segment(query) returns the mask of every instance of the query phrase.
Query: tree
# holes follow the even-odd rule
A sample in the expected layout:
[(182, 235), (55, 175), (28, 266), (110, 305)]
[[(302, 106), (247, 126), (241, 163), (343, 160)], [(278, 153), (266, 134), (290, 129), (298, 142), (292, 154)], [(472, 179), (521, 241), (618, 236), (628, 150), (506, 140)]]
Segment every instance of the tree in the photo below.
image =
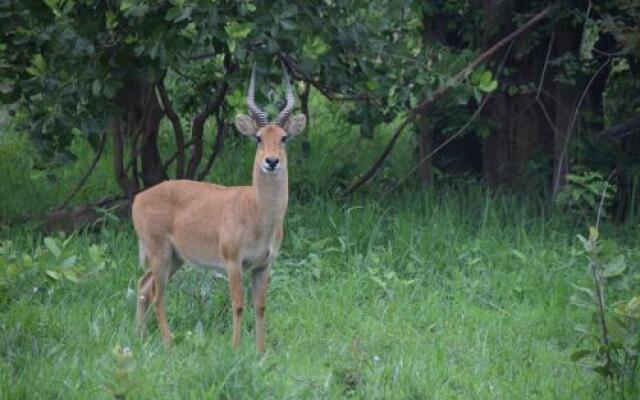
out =
[[(462, 127), (473, 143), (482, 143), (481, 163), (482, 174), (491, 184), (516, 186), (529, 178), (525, 169), (536, 153), (553, 154), (540, 172), (549, 187), (560, 187), (574, 160), (575, 129), (605, 129), (608, 111), (604, 95), (611, 86), (604, 61), (626, 60), (632, 75), (637, 77), (637, 53), (632, 53), (637, 33), (637, 0), (592, 5), (578, 0), (567, 2), (438, 1), (358, 0), (292, 3), (285, 1), (86, 0), (6, 1), (0, 2), (0, 100), (11, 105), (43, 154), (59, 161), (74, 159), (67, 148), (74, 135), (82, 135), (97, 149), (108, 134), (116, 179), (126, 196), (171, 177), (205, 179), (230, 131), (227, 126), (232, 114), (244, 108), (243, 95), (251, 64), (257, 61), (259, 80), (258, 102), (263, 104), (281, 80), (281, 64), (306, 88), (300, 96), (305, 113), (312, 113), (306, 102), (310, 87), (332, 101), (349, 102), (349, 122), (359, 125), (362, 136), (371, 137), (379, 124), (396, 120), (406, 112), (418, 118), (418, 157), (423, 160)], [(533, 14), (556, 3), (553, 14), (528, 32), (525, 40), (519, 40), (461, 74), (459, 81), (451, 82), (453, 71), (460, 71), (482, 51), (524, 25)], [(158, 147), (159, 124), (166, 118), (170, 123), (174, 144), (170, 155), (162, 155)], [(399, 131), (375, 167), (365, 174), (369, 180), (390, 152)], [(430, 181), (430, 164), (418, 169), (423, 183)], [(216, 137), (209, 139), (205, 127), (213, 117)], [(483, 117), (466, 126), (481, 104)], [(283, 99), (276, 89), (276, 103)]]

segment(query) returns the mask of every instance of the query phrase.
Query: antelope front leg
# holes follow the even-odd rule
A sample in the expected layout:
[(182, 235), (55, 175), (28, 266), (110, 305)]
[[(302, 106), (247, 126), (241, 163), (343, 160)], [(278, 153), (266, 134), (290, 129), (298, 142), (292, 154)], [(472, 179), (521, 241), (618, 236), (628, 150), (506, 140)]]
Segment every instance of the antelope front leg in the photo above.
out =
[(242, 271), (242, 266), (238, 263), (230, 264), (227, 272), (229, 289), (232, 306), (233, 318), (233, 324), (232, 343), (233, 347), (237, 349), (240, 344), (240, 339), (242, 323), (243, 303)]
[(258, 353), (264, 353), (266, 345), (266, 326), (265, 322), (266, 302), (266, 298), (269, 282), (270, 267), (264, 267), (266, 268), (254, 269), (252, 272), (252, 296), (254, 300), (255, 310), (256, 315), (255, 319), (256, 341), (256, 346)]

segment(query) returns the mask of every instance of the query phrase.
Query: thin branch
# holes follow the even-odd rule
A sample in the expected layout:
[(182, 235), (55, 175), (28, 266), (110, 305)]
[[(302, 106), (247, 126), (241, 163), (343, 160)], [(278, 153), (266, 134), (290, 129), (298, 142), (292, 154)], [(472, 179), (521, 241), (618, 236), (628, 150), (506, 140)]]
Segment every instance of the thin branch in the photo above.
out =
[(313, 78), (303, 70), (291, 56), (284, 52), (280, 52), (280, 57), (292, 73), (293, 77), (296, 79), (302, 80), (310, 84), (323, 94), (327, 99), (334, 101), (364, 101), (369, 100), (370, 95), (366, 94), (343, 95), (337, 93), (320, 81)]
[(209, 117), (221, 106), (225, 99), (225, 95), (228, 88), (228, 84), (224, 77), (219, 86), (215, 97), (209, 100), (202, 111), (195, 116), (192, 123), (192, 139), (194, 142), (194, 149), (188, 164), (186, 175), (187, 178), (194, 179), (196, 175), (196, 170), (202, 156), (202, 140), (204, 125)]
[(606, 136), (612, 139), (620, 139), (635, 133), (640, 133), (640, 116), (608, 128), (600, 132), (596, 133), (597, 136)]
[(411, 112), (420, 112), (426, 109), (431, 104), (445, 93), (450, 87), (454, 86), (459, 82), (465, 79), (475, 70), (477, 66), (481, 64), (487, 60), (506, 45), (520, 36), (543, 19), (559, 5), (555, 2), (536, 14), (524, 24), (514, 31), (497, 42), (488, 49), (443, 85), (436, 90), (431, 98), (426, 99), (420, 104), (414, 108)]
[[(178, 155), (178, 151), (176, 150), (165, 162), (163, 165), (163, 170), (165, 171), (165, 175), (167, 175), (167, 171), (171, 164), (176, 160)], [(185, 151), (194, 145), (195, 141), (194, 139), (191, 139), (185, 143), (184, 146)]]
[(88, 179), (94, 171), (103, 153), (107, 140), (107, 135), (106, 133), (102, 135), (97, 152), (89, 168), (82, 177), (78, 183), (67, 197), (55, 210), (60, 210), (67, 206), (69, 203), (86, 183)]
[(176, 146), (176, 156), (177, 160), (176, 175), (178, 179), (183, 178), (185, 165), (185, 152), (184, 135), (181, 123), (178, 116), (175, 112), (166, 91), (164, 83), (164, 76), (156, 85), (161, 101), (165, 115), (168, 117), (173, 127)]
[(402, 184), (405, 181), (425, 162), (430, 159), (443, 148), (452, 141), (466, 131), (466, 130), (471, 124), (480, 114), (486, 104), (491, 97), (491, 94), (486, 96), (478, 107), (464, 125), (457, 131), (443, 142), (436, 148), (428, 154), (419, 160), (419, 162), (407, 172), (405, 176), (398, 181), (393, 187), (383, 194), (383, 197), (387, 197), (391, 193), (396, 191)]
[(591, 248), (589, 252), (590, 266), (595, 286), (597, 293), (596, 302), (598, 309), (598, 318), (602, 334), (602, 344), (605, 350), (604, 353), (608, 375), (611, 373), (610, 367), (612, 362), (610, 352), (611, 350), (609, 344), (608, 330), (605, 318), (604, 289), (602, 281), (602, 275), (597, 256), (596, 248), (598, 239), (597, 236), (607, 189), (608, 189), (610, 179), (612, 178), (616, 171), (615, 168), (606, 180), (599, 204), (595, 227), (595, 234), (589, 233), (589, 242)]
[(538, 87), (536, 94), (536, 100), (539, 100), (546, 73), (547, 68), (552, 50), (555, 36), (555, 28), (551, 33), (550, 37), (546, 55), (545, 60)]
[(224, 111), (225, 107), (224, 106), (217, 109), (216, 116), (217, 132), (215, 142), (214, 141), (212, 152), (209, 158), (205, 167), (198, 176), (198, 180), (202, 181), (208, 175), (217, 156), (222, 149), (226, 135), (227, 131), (226, 126), (224, 122)]
[(552, 11), (556, 8), (558, 3), (554, 3), (536, 14), (523, 25), (507, 36), (500, 40), (484, 52), (435, 91), (431, 97), (425, 99), (415, 107), (408, 111), (404, 121), (398, 128), (385, 148), (382, 154), (366, 172), (343, 192), (343, 196), (349, 196), (373, 177), (393, 148), (399, 136), (407, 125), (415, 119), (418, 114), (426, 112), (429, 106), (444, 95), (448, 90), (460, 81), (467, 78), (477, 66), (484, 62), (503, 47), (517, 38), (548, 15)]
[[(564, 142), (562, 151), (559, 157), (561, 161), (565, 159), (571, 135), (576, 122), (579, 111), (586, 95), (596, 78), (605, 67), (612, 61), (609, 57), (594, 73), (585, 86), (575, 106), (572, 117), (564, 137)], [(560, 170), (554, 172), (553, 190), (554, 196), (558, 193), (560, 186)]]

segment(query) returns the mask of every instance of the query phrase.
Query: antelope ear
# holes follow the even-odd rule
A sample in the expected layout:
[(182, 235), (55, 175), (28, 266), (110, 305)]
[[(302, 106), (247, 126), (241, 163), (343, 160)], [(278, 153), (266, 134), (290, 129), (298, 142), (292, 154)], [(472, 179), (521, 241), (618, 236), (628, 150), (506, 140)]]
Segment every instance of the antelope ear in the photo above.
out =
[(299, 114), (292, 117), (286, 122), (285, 126), (285, 130), (289, 137), (293, 137), (297, 135), (303, 131), (306, 125), (307, 120), (305, 114)]
[(251, 117), (242, 114), (238, 114), (235, 118), (234, 122), (236, 127), (240, 133), (247, 136), (254, 137), (258, 129), (256, 122)]

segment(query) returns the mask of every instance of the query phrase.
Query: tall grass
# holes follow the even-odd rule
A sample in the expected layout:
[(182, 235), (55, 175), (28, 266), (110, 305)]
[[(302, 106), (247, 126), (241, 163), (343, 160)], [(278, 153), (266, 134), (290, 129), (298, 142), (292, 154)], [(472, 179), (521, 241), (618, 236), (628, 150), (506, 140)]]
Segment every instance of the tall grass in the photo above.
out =
[[(11, 305), (0, 316), (0, 398), (110, 398), (106, 383), (114, 381), (113, 347), (130, 347), (136, 361), (129, 378), (136, 383), (130, 398), (488, 398), (587, 398), (605, 392), (591, 373), (567, 361), (575, 340), (572, 327), (578, 317), (568, 300), (572, 290), (567, 283), (583, 272), (573, 260), (574, 230), (558, 219), (540, 217), (542, 205), (490, 194), (473, 187), (465, 191), (441, 190), (418, 197), (409, 195), (392, 203), (369, 201), (344, 205), (321, 199), (292, 204), (286, 224), (285, 244), (273, 270), (268, 309), (268, 351), (264, 359), (255, 355), (251, 306), (246, 313), (241, 350), (234, 352), (230, 345), (230, 307), (225, 281), (205, 271), (186, 268), (175, 275), (168, 288), (168, 317), (177, 340), (175, 346), (165, 350), (153, 323), (149, 338), (142, 340), (133, 331), (134, 283), (140, 273), (136, 259), (135, 239), (127, 221), (109, 224), (98, 233), (79, 235), (72, 243), (81, 252), (92, 243), (108, 244), (111, 263), (105, 271), (79, 284), (62, 283), (41, 300), (27, 298)], [(12, 233), (17, 244), (27, 252), (38, 235), (17, 231)]]
[[(348, 109), (312, 97), (311, 125), (305, 135), (290, 144), (291, 203), (282, 251), (274, 266), (268, 303), (268, 352), (262, 359), (254, 351), (252, 311), (248, 297), (242, 348), (235, 353), (230, 346), (230, 307), (225, 280), (209, 272), (185, 267), (171, 280), (167, 296), (168, 318), (176, 339), (173, 348), (164, 349), (152, 319), (150, 337), (141, 340), (134, 332), (135, 283), (141, 272), (137, 264), (135, 238), (128, 220), (108, 221), (99, 232), (77, 234), (66, 249), (81, 255), (92, 244), (107, 245), (107, 268), (78, 282), (57, 282), (49, 292), (26, 293), (18, 300), (0, 307), (0, 398), (15, 399), (53, 398), (111, 398), (131, 382), (130, 398), (292, 398), (416, 398), (586, 398), (606, 395), (606, 389), (594, 374), (568, 361), (577, 339), (572, 327), (584, 316), (569, 305), (570, 284), (583, 275), (582, 262), (575, 257), (575, 234), (583, 228), (536, 199), (492, 193), (476, 185), (440, 186), (418, 193), (408, 190), (380, 199), (374, 189), (347, 202), (330, 200), (338, 188), (370, 164), (389, 136), (384, 128), (372, 139), (362, 138), (358, 128), (343, 122)], [(71, 148), (80, 160), (71, 166), (35, 170), (38, 160), (27, 140), (17, 135), (1, 134), (0, 141), (0, 220), (39, 214), (63, 201), (91, 161), (92, 153), (79, 137)], [(231, 185), (248, 183), (255, 145), (231, 134), (207, 181)], [(109, 163), (110, 153), (108, 146), (102, 161), (75, 201), (84, 202), (117, 192)], [(21, 255), (28, 255), (43, 239), (39, 232), (16, 224), (0, 228), (0, 239), (11, 239)], [(409, 168), (413, 137), (405, 135), (377, 178), (379, 184)], [(639, 248), (636, 226), (604, 227), (606, 234), (628, 248)], [(164, 126), (159, 140), (163, 155), (172, 153), (171, 133)]]

